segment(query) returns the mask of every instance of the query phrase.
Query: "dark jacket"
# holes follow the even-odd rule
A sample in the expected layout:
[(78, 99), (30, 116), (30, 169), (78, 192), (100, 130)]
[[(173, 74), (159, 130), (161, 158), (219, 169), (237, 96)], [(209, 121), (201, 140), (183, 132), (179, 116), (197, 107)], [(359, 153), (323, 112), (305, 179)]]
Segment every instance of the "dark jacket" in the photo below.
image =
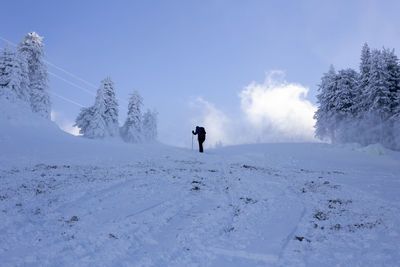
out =
[(206, 136), (206, 132), (204, 128), (205, 127), (201, 127), (197, 126), (196, 129), (196, 131), (192, 131), (192, 132), (194, 135), (198, 135), (199, 139), (200, 137), (204, 137)]

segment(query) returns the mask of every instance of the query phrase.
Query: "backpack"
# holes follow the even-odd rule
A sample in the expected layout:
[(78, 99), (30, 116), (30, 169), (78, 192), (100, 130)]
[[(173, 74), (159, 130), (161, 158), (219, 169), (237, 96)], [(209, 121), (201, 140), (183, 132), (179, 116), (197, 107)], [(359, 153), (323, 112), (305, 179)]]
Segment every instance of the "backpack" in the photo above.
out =
[(198, 127), (198, 129), (196, 129), (197, 134), (200, 136), (205, 136), (206, 135), (206, 131), (205, 131), (204, 127)]

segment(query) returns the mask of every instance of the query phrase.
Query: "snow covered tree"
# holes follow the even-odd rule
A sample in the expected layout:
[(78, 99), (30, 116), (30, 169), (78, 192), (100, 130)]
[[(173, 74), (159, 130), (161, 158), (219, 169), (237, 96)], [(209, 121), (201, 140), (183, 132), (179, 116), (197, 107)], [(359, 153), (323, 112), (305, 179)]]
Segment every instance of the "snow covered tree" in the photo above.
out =
[(316, 136), (322, 139), (327, 138), (334, 142), (341, 142), (351, 140), (353, 135), (353, 126), (350, 124), (355, 117), (357, 112), (355, 103), (358, 87), (358, 73), (352, 69), (340, 70), (337, 74), (332, 65), (330, 69), (322, 78), (322, 81), (319, 87), (320, 92), (317, 96), (319, 107), (314, 117), (316, 120)]
[(96, 109), (94, 105), (91, 107), (82, 109), (76, 120), (76, 124), (74, 126), (80, 127), (79, 133), (88, 138), (95, 139), (99, 139), (107, 137), (106, 125), (102, 115), (101, 114), (102, 110)]
[(329, 71), (322, 76), (321, 81), (318, 90), (317, 101), (319, 105), (314, 117), (316, 121), (316, 126), (315, 124), (316, 132), (316, 137), (323, 139), (329, 138), (328, 139), (334, 140), (335, 127), (334, 122), (333, 105), (335, 93), (337, 89), (337, 75), (335, 69), (331, 64)]
[(364, 145), (379, 143), (390, 148), (400, 149), (400, 68), (399, 61), (393, 50), (386, 49), (380, 50), (371, 50), (366, 43), (361, 50), (360, 76), (353, 70), (349, 69), (340, 71), (336, 74), (332, 68), (329, 72), (323, 75), (322, 80), (317, 97), (319, 106), (314, 118), (316, 119), (316, 136), (322, 139), (327, 137), (333, 142), (358, 142)]
[(385, 63), (385, 68), (388, 76), (388, 87), (390, 95), (390, 102), (391, 102), (389, 118), (387, 120), (384, 125), (385, 127), (384, 138), (382, 143), (388, 147), (396, 149), (400, 149), (400, 132), (399, 130), (400, 122), (400, 68), (399, 61), (393, 49), (392, 50), (384, 48), (382, 52), (382, 56)]
[(345, 142), (352, 142), (356, 140), (358, 134), (356, 129), (358, 125), (354, 123), (356, 121), (359, 110), (356, 101), (356, 97), (360, 94), (358, 85), (359, 77), (358, 73), (352, 69), (347, 69), (343, 70), (340, 70), (337, 75), (337, 89), (335, 92), (333, 99), (333, 105), (331, 110), (334, 114), (334, 119), (336, 127), (336, 141)]
[(362, 142), (366, 144), (377, 143), (382, 143), (385, 133), (386, 123), (391, 114), (391, 105), (392, 107), (391, 99), (389, 75), (381, 50), (373, 50), (371, 53), (371, 61), (369, 79), (368, 83), (364, 89), (363, 87), (363, 99), (362, 106), (367, 107), (363, 117), (363, 127), (365, 140)]
[(364, 98), (369, 112), (378, 115), (381, 119), (387, 118), (388, 114), (390, 114), (391, 106), (391, 94), (390, 90), (391, 84), (390, 79), (390, 75), (387, 68), (387, 65), (384, 59), (382, 51), (378, 50), (373, 50), (371, 54), (371, 67), (369, 76), (369, 80), (367, 85), (364, 89)]
[(360, 60), (361, 58), (360, 67), (360, 87), (364, 88), (368, 83), (369, 79), (371, 60), (371, 52), (369, 47), (367, 43), (366, 42), (362, 48), (361, 55)]
[(147, 110), (143, 116), (143, 127), (142, 125), (143, 133), (143, 137), (146, 142), (153, 142), (156, 140), (157, 136), (157, 117), (158, 113), (155, 111)]
[(358, 88), (359, 93), (356, 97), (357, 108), (359, 117), (359, 119), (362, 119), (362, 115), (363, 117), (368, 109), (368, 106), (365, 106), (364, 99), (364, 91), (366, 87), (367, 87), (370, 80), (371, 58), (371, 51), (367, 43), (365, 43), (362, 48), (360, 60), (360, 69), (359, 84), (358, 82), (359, 90)]
[[(95, 111), (94, 106), (86, 108), (82, 108), (75, 121), (74, 127), (78, 127), (79, 129), (79, 133), (83, 136), (89, 138), (95, 139), (96, 138), (103, 138), (105, 135), (105, 124), (103, 119), (102, 116), (98, 116), (94, 117)], [(100, 113), (96, 112), (96, 115)]]
[(389, 142), (389, 147), (396, 150), (400, 150), (400, 104), (398, 107), (398, 110), (395, 110), (394, 113), (390, 119), (391, 125), (391, 138)]
[(391, 139), (389, 145), (389, 147), (394, 148), (392, 149), (400, 150), (400, 91), (399, 89), (395, 98), (394, 102), (398, 104), (394, 107), (392, 114), (393, 113), (389, 120), (390, 120), (391, 130)]
[(392, 103), (391, 110), (395, 110), (400, 103), (398, 101), (398, 93), (400, 93), (400, 69), (399, 60), (397, 56), (395, 55), (394, 50), (386, 49), (384, 48), (382, 52), (383, 61), (384, 61), (387, 74), (388, 82), (388, 88), (390, 93), (391, 103)]
[(122, 139), (127, 142), (135, 143), (139, 143), (143, 141), (142, 130), (142, 113), (143, 99), (138, 91), (134, 91), (129, 100), (128, 107), (128, 111), (126, 120), (123, 126), (121, 127), (120, 132)]
[(26, 60), (28, 77), (29, 82), (28, 87), (30, 90), (30, 101), (31, 107), (33, 112), (37, 113), (43, 117), (50, 118), (51, 104), (49, 95), (48, 90), (48, 75), (46, 66), (44, 62), (44, 53), (42, 40), (43, 38), (36, 33), (32, 32), (25, 35), (23, 39), (20, 43), (18, 47), (18, 52), (25, 62)]
[[(119, 131), (118, 118), (118, 104), (115, 93), (114, 84), (110, 77), (108, 77), (102, 81), (102, 87), (103, 96), (102, 101), (104, 101), (104, 113), (103, 115), (105, 123), (107, 127), (107, 129), (108, 135), (113, 137), (118, 136)], [(101, 101), (100, 98), (99, 101)]]
[(357, 72), (349, 68), (350, 69), (341, 70), (338, 72), (336, 81), (337, 89), (335, 96), (335, 111), (340, 114), (340, 118), (345, 117), (352, 116), (350, 117), (355, 117), (357, 111), (355, 108), (355, 98), (357, 93), (358, 83), (358, 78), (359, 76)]
[(110, 77), (103, 80), (97, 92), (95, 103), (92, 107), (82, 109), (75, 122), (75, 126), (80, 127), (80, 133), (85, 137), (95, 139), (118, 136), (118, 104), (115, 96), (114, 85)]
[(14, 51), (12, 51), (9, 47), (5, 47), (2, 54), (0, 56), (0, 95), (9, 100), (14, 101), (18, 99), (28, 103), (30, 95), (27, 87), (28, 83), (28, 79), (26, 71), (26, 65), (20, 55)]
[(19, 67), (15, 63), (15, 54), (9, 47), (5, 47), (0, 57), (0, 94), (2, 97), (12, 101), (14, 101), (18, 98), (17, 96), (20, 91), (20, 87), (19, 76), (20, 71)]

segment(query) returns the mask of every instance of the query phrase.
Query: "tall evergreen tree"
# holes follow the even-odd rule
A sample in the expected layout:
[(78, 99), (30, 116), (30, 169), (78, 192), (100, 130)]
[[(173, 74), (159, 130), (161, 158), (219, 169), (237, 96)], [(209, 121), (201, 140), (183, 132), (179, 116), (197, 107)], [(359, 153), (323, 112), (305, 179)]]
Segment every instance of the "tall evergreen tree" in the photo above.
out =
[(102, 90), (103, 94), (102, 101), (104, 101), (104, 111), (103, 115), (105, 123), (107, 127), (108, 135), (113, 137), (118, 136), (119, 131), (118, 118), (118, 104), (115, 93), (114, 84), (110, 77), (108, 77), (102, 81)]
[(327, 138), (333, 141), (335, 137), (334, 117), (333, 110), (333, 105), (335, 97), (335, 93), (337, 89), (337, 75), (335, 69), (331, 64), (329, 71), (326, 73), (324, 73), (318, 88), (319, 93), (317, 95), (317, 103), (319, 104), (318, 109), (313, 117), (316, 121), (315, 129), (316, 127), (316, 136), (321, 139), (325, 139)]
[(357, 134), (355, 131), (355, 126), (354, 122), (357, 120), (358, 112), (359, 114), (358, 106), (356, 101), (357, 97), (360, 93), (358, 84), (359, 80), (359, 76), (357, 72), (352, 69), (347, 69), (343, 70), (340, 70), (337, 75), (336, 84), (337, 88), (335, 91), (334, 97), (332, 99), (333, 103), (331, 111), (334, 113), (334, 117), (336, 132), (336, 141), (345, 142), (353, 142)]
[(389, 88), (391, 106), (390, 107), (390, 113), (389, 117), (385, 123), (385, 130), (383, 144), (389, 147), (396, 149), (400, 149), (400, 67), (398, 58), (395, 54), (394, 49), (386, 49), (384, 48), (382, 52), (382, 56), (385, 63), (385, 67), (388, 77), (388, 90)]
[(334, 97), (335, 105), (335, 112), (340, 114), (340, 119), (343, 117), (355, 117), (357, 111), (355, 108), (355, 99), (357, 92), (359, 76), (357, 72), (349, 68), (350, 69), (340, 70), (337, 75), (336, 84), (337, 88), (336, 93)]
[(360, 79), (361, 83), (359, 84), (362, 86), (364, 86), (369, 83), (368, 82), (369, 77), (370, 69), (371, 52), (369, 47), (367, 43), (365, 43), (362, 48), (360, 60)]
[(75, 122), (75, 126), (80, 127), (80, 132), (84, 137), (96, 139), (108, 137), (113, 137), (117, 136), (118, 130), (118, 104), (115, 97), (114, 84), (110, 77), (103, 80), (97, 92), (95, 103), (92, 107), (82, 109)]
[(148, 110), (144, 113), (143, 118), (143, 127), (142, 125), (144, 141), (148, 142), (153, 142), (156, 140), (157, 136), (157, 117), (158, 113), (155, 111)]
[[(389, 143), (389, 147), (398, 150), (400, 150), (400, 101), (399, 99), (399, 104), (395, 110), (393, 115), (392, 115), (390, 119), (391, 125), (391, 138), (392, 138)], [(398, 98), (400, 99), (400, 94)]]
[(9, 47), (5, 47), (0, 57), (0, 96), (7, 99), (14, 101), (17, 97), (18, 93), (20, 90), (20, 84), (16, 79), (19, 75), (19, 69), (14, 68), (14, 64), (15, 52), (11, 51)]
[(44, 53), (42, 40), (43, 38), (36, 33), (32, 32), (25, 35), (23, 39), (20, 43), (18, 47), (18, 52), (26, 63), (27, 65), (27, 69), (29, 82), (28, 87), (30, 90), (30, 101), (31, 107), (33, 112), (37, 113), (43, 117), (50, 118), (51, 104), (48, 89), (48, 77), (47, 68), (44, 62), (45, 53)]
[(389, 86), (389, 75), (387, 71), (386, 64), (383, 56), (382, 51), (375, 49), (371, 51), (369, 62), (369, 73), (365, 75), (368, 77), (368, 81), (363, 81), (361, 76), (360, 84), (362, 84), (362, 95), (358, 102), (360, 107), (361, 106), (359, 131), (363, 134), (359, 136), (359, 142), (365, 145), (375, 143), (382, 143), (384, 139), (386, 124), (390, 114), (391, 104)]
[(0, 95), (10, 100), (14, 101), (18, 99), (28, 103), (29, 99), (29, 91), (27, 91), (27, 75), (25, 67), (25, 62), (21, 58), (19, 54), (13, 51), (9, 47), (5, 47), (2, 54), (0, 56)]
[[(362, 48), (360, 60), (360, 69), (359, 84), (358, 82), (359, 90), (358, 88), (359, 93), (356, 97), (357, 108), (359, 111), (358, 115), (363, 117), (368, 109), (368, 105), (365, 103), (364, 99), (365, 91), (368, 85), (370, 80), (371, 62), (371, 51), (367, 43), (365, 43)], [(361, 119), (363, 118), (358, 118)]]
[(391, 105), (391, 96), (390, 89), (389, 74), (387, 70), (386, 62), (384, 60), (382, 52), (379, 50), (373, 50), (371, 54), (371, 66), (368, 83), (364, 91), (364, 97), (366, 105), (368, 108), (368, 113), (373, 114), (380, 118), (382, 121), (386, 119), (390, 113)]
[(392, 50), (384, 48), (382, 52), (383, 62), (384, 60), (384, 66), (386, 70), (388, 77), (387, 76), (388, 82), (388, 87), (390, 94), (390, 98), (392, 103), (391, 110), (395, 110), (400, 103), (396, 100), (398, 100), (398, 94), (400, 91), (400, 69), (399, 60), (395, 53), (393, 48)]
[(128, 111), (126, 120), (120, 131), (121, 136), (124, 141), (134, 143), (139, 143), (143, 141), (142, 128), (142, 113), (143, 99), (138, 91), (134, 91), (129, 100), (128, 107)]
[(100, 114), (94, 109), (94, 105), (90, 107), (82, 108), (75, 121), (75, 126), (79, 128), (79, 133), (85, 137), (90, 138), (103, 138), (105, 135), (105, 125), (104, 121), (101, 116), (97, 116)]

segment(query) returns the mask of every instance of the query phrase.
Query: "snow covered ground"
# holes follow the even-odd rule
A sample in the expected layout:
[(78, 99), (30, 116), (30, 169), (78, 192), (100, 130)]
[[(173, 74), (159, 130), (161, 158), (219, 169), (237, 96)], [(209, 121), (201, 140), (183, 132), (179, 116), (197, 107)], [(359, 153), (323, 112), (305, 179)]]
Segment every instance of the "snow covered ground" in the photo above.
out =
[(355, 145), (333, 146), (326, 144), (278, 144), (246, 145), (209, 150), (202, 154), (189, 150), (159, 145), (129, 145), (115, 140), (93, 141), (65, 134), (51, 123), (34, 118), (20, 121), (0, 115), (0, 257), (2, 266), (211, 266), (337, 266), (400, 266), (400, 153), (386, 150), (378, 146), (362, 148)]

